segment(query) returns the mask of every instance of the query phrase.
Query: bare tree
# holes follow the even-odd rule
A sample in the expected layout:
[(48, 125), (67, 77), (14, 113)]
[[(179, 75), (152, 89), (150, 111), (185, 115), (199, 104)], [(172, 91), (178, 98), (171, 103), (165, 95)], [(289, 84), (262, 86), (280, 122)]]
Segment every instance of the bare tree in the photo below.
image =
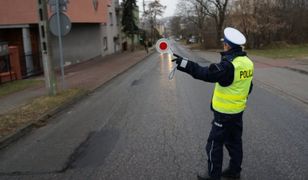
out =
[(194, 0), (201, 6), (202, 6), (204, 11), (203, 12), (204, 14), (209, 16), (213, 18), (215, 22), (217, 34), (216, 36), (216, 40), (217, 44), (219, 44), (222, 33), (224, 22), (225, 22), (226, 14), (227, 7), (229, 0)]
[(307, 33), (308, 29), (308, 15), (307, 17), (308, 11), (308, 4), (307, 0), (278, 0), (278, 2), (281, 8), (281, 20), (285, 22), (286, 24), (286, 29), (284, 30), (283, 37), (287, 37), (288, 41), (292, 42), (293, 43), (303, 43), (308, 41), (308, 37)]
[(160, 0), (155, 0), (154, 2), (150, 2), (148, 5), (148, 10), (144, 11), (144, 15), (148, 20), (151, 27), (151, 40), (153, 44), (154, 42), (158, 37), (155, 37), (157, 33), (156, 32), (157, 30), (155, 29), (157, 25), (157, 18), (158, 16), (162, 16), (166, 7), (167, 6), (163, 6), (160, 2)]
[(230, 10), (228, 18), (228, 23), (241, 29), (245, 33), (249, 40), (248, 41), (250, 47), (258, 48), (270, 44), (274, 42), (287, 43), (303, 43), (308, 41), (308, 37), (307, 33), (308, 27), (308, 19), (307, 15), (308, 9), (306, 0), (278, 0), (274, 1), (262, 0), (238, 0), (238, 1), (230, 3)]
[(181, 34), (181, 17), (179, 16), (175, 16), (171, 19), (170, 23), (170, 27), (173, 34), (174, 35), (177, 37), (179, 37)]
[[(177, 15), (181, 17), (181, 23), (186, 24), (187, 30), (189, 32), (197, 32), (203, 34), (201, 39), (205, 39), (207, 44), (212, 41), (211, 37), (216, 36), (216, 45), (219, 41), (224, 27), (229, 26), (235, 27), (241, 30), (248, 37), (248, 45), (251, 47), (257, 48), (265, 46), (274, 42), (283, 43), (308, 43), (308, 0), (238, 0), (234, 1), (224, 0), (181, 0), (177, 8), (178, 13)], [(214, 26), (215, 30), (209, 30)], [(189, 29), (193, 25), (193, 30)]]
[(248, 47), (258, 48), (269, 44), (274, 41), (280, 41), (283, 33), (285, 30), (287, 25), (285, 21), (282, 20), (282, 15), (283, 16), (280, 5), (279, 0), (275, 1), (263, 0), (240, 0), (236, 1), (231, 1), (229, 5), (230, 7), (228, 11), (228, 17), (226, 25), (234, 26), (243, 31), (248, 39)]
[(204, 34), (205, 28), (205, 22), (207, 15), (205, 12), (205, 11), (204, 7), (200, 6), (195, 0), (181, 0), (177, 5), (177, 14), (182, 17), (182, 21), (185, 22), (186, 19), (186, 27), (191, 27), (191, 25), (189, 24), (193, 23), (193, 25), (192, 29), (187, 28), (187, 30), (191, 33), (189, 34), (193, 34), (199, 37), (198, 39), (200, 39), (202, 45), (203, 44), (204, 46), (204, 42), (205, 36), (204, 38), (205, 32)]

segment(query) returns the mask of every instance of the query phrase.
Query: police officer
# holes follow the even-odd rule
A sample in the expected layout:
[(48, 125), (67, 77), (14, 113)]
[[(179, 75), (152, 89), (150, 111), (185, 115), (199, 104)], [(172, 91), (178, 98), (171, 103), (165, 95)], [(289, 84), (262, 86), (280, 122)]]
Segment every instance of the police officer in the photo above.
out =
[[(207, 180), (218, 180), (222, 177), (235, 178), (240, 178), (241, 166), (243, 154), (242, 149), (242, 131), (243, 127), (242, 118), (246, 105), (247, 99), (252, 89), (252, 81), (254, 68), (253, 63), (247, 56), (240, 45), (246, 44), (246, 38), (241, 32), (228, 26), (224, 31), (224, 38), (223, 40), (224, 52), (221, 52), (221, 61), (218, 63), (211, 64), (207, 67), (202, 67), (193, 62), (176, 55), (177, 58), (173, 60), (178, 65), (176, 69), (190, 74), (193, 78), (213, 83), (216, 83), (211, 104), (211, 108), (214, 113), (214, 119), (212, 122), (212, 127), (207, 141), (206, 150), (208, 157), (208, 173), (202, 174), (198, 174), (198, 179)], [(223, 144), (227, 149), (230, 156), (229, 167), (222, 172), (223, 150)]]

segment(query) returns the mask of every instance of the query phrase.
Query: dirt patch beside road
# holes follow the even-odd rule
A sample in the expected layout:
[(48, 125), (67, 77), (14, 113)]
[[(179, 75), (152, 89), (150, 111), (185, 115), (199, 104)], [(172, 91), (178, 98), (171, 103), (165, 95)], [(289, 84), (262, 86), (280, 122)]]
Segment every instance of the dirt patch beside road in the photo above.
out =
[(36, 98), (31, 102), (21, 106), (6, 113), (0, 115), (0, 139), (6, 136), (15, 132), (19, 129), (29, 124), (38, 119), (46, 113), (51, 111), (56, 108), (72, 100), (72, 99), (81, 95), (86, 92), (84, 90), (76, 89), (71, 89), (62, 92), (55, 96), (44, 96)]

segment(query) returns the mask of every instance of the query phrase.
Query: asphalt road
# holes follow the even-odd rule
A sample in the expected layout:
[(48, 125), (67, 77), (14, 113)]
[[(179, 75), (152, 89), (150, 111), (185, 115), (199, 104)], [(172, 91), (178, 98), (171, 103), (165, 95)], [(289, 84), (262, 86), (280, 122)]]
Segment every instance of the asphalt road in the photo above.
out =
[[(87, 98), (55, 117), (48, 125), (34, 131), (6, 149), (0, 151), (0, 179), (68, 179), (141, 180), (145, 179), (162, 180), (187, 180), (196, 179), (196, 173), (206, 169), (205, 143), (210, 129), (210, 123), (213, 117), (210, 107), (213, 85), (205, 82), (195, 80), (188, 75), (177, 71), (174, 80), (168, 80), (168, 75), (173, 66), (168, 55), (162, 56), (155, 53), (120, 76), (104, 85)], [(244, 115), (244, 154), (242, 180), (303, 180), (308, 179), (308, 111), (306, 107), (279, 93), (256, 84), (249, 100), (248, 107)], [(173, 46), (174, 51), (204, 65), (210, 63), (206, 59), (195, 57), (182, 46)], [(228, 156), (225, 150), (224, 166), (227, 166)]]

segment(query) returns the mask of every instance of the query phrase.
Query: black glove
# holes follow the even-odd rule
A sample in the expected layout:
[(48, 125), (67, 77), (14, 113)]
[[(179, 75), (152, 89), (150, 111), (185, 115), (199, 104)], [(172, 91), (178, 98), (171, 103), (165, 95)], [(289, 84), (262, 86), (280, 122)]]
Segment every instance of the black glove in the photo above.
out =
[[(178, 70), (186, 72), (187, 71), (186, 67), (188, 63), (190, 63), (188, 59), (189, 58), (186, 58), (176, 54), (173, 54), (176, 58), (171, 61), (174, 62), (177, 64), (177, 68)], [(185, 62), (182, 61), (187, 61)]]
[(173, 56), (177, 57), (171, 61), (174, 62), (178, 65), (180, 65), (183, 59), (184, 58), (176, 54), (173, 54)]

